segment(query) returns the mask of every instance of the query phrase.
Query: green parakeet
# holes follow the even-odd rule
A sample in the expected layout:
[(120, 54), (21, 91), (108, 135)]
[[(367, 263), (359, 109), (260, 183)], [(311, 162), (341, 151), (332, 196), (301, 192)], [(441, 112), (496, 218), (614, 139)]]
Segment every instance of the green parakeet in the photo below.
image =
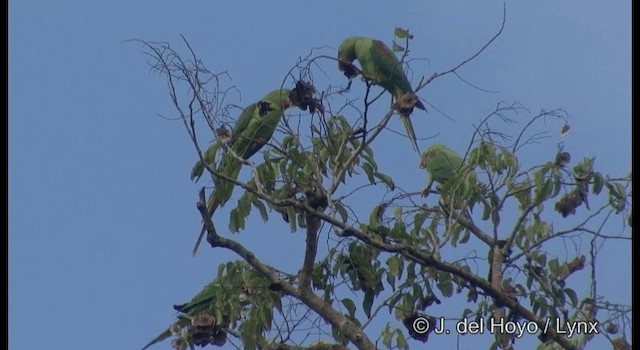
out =
[(444, 199), (456, 198), (454, 201), (454, 207), (459, 209), (464, 205), (468, 205), (471, 209), (477, 201), (485, 202), (482, 187), (478, 180), (477, 173), (465, 165), (462, 158), (454, 151), (446, 146), (441, 144), (435, 144), (428, 147), (423, 153), (421, 157), (420, 168), (426, 169), (430, 177), (428, 185), (423, 191), (423, 196), (427, 195), (434, 181), (440, 184), (440, 191)]
[(344, 40), (338, 50), (338, 61), (339, 69), (350, 79), (357, 75), (357, 71), (351, 62), (358, 60), (364, 78), (382, 87), (391, 94), (394, 98), (404, 126), (415, 150), (419, 152), (415, 132), (409, 116), (412, 112), (414, 107), (424, 110), (426, 109), (422, 102), (418, 99), (413, 90), (400, 62), (394, 53), (382, 41), (364, 37), (351, 37)]
[(427, 170), (430, 176), (430, 183), (435, 182), (439, 183), (441, 185), (445, 185), (453, 178), (454, 178), (461, 168), (463, 163), (463, 159), (457, 155), (457, 153), (446, 146), (441, 144), (435, 144), (428, 147), (423, 153), (421, 158), (420, 167)]
[[(217, 280), (205, 286), (202, 291), (197, 294), (191, 301), (184, 304), (174, 305), (174, 309), (179, 312), (178, 321), (144, 346), (142, 350), (144, 350), (153, 345), (179, 333), (181, 329), (191, 324), (197, 324), (198, 318), (194, 322), (194, 317), (198, 317), (200, 313), (216, 315), (216, 300), (215, 296), (220, 293), (222, 287)], [(215, 320), (215, 317), (209, 317), (209, 320), (213, 322), (207, 326), (212, 327), (218, 326), (226, 320)], [(203, 317), (201, 316), (201, 326)], [(223, 335), (226, 339), (226, 334)]]
[[(289, 96), (290, 90), (283, 89), (272, 91), (259, 101), (248, 106), (239, 117), (228, 141), (228, 147), (239, 157), (246, 160), (260, 150), (271, 138), (283, 114), (284, 110), (292, 106)], [(214, 177), (215, 189), (208, 202), (209, 213), (213, 214), (217, 208), (224, 205), (231, 197), (234, 187), (234, 183), (225, 179)], [(242, 164), (232, 153), (226, 152), (217, 167), (217, 171), (233, 179), (238, 178)], [(199, 178), (204, 171), (205, 167), (202, 161), (198, 161), (193, 168), (191, 178)], [(220, 146), (215, 142), (204, 154), (205, 161), (209, 161)], [(194, 247), (193, 254), (195, 255), (206, 231), (203, 225), (202, 230)]]

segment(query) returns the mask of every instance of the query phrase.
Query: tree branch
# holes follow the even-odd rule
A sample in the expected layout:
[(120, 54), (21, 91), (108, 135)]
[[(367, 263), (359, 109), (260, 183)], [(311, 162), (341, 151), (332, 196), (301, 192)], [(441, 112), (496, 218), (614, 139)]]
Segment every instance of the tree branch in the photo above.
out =
[[(334, 327), (340, 330), (358, 349), (365, 350), (374, 350), (375, 346), (368, 338), (361, 328), (353, 322), (349, 320), (336, 310), (329, 304), (314, 294), (311, 290), (305, 289), (297, 289), (291, 284), (279, 278), (275, 271), (263, 263), (251, 252), (238, 242), (219, 236), (214, 231), (209, 231), (213, 226), (211, 219), (208, 215), (206, 205), (203, 201), (199, 201), (197, 206), (211, 239), (212, 245), (228, 249), (232, 251), (242, 258), (257, 271), (273, 283), (279, 284), (285, 293), (290, 295), (298, 299), (321, 316), (326, 321)], [(262, 195), (253, 191), (257, 195)], [(314, 209), (309, 208), (314, 212)]]
[(494, 41), (500, 36), (505, 26), (506, 20), (506, 2), (503, 7), (503, 16), (501, 25), (498, 32), (480, 49), (476, 53), (453, 68), (447, 71), (441, 73), (437, 73), (433, 74), (430, 78), (425, 81), (419, 83), (418, 87), (415, 90), (416, 92), (422, 89), (432, 81), (437, 78), (443, 76), (447, 74), (454, 73), (458, 69), (478, 56)]
[[(258, 192), (243, 183), (242, 188), (255, 194), (260, 198), (274, 205), (285, 206), (289, 205), (306, 212), (342, 230), (347, 235), (352, 235), (364, 243), (390, 253), (398, 253), (415, 262), (424, 266), (431, 266), (442, 271), (448, 272), (465, 280), (484, 291), (489, 296), (496, 299), (503, 305), (522, 317), (537, 324), (542, 329), (547, 329), (547, 334), (565, 349), (570, 350), (577, 349), (569, 341), (532, 312), (517, 302), (514, 298), (491, 285), (484, 279), (463, 269), (456, 265), (440, 261), (431, 255), (418, 250), (412, 246), (396, 243), (392, 244), (383, 242), (366, 233), (330, 216), (318, 211), (306, 204), (295, 200), (289, 199), (278, 201), (270, 197)], [(331, 324), (335, 326), (337, 322), (341, 330), (345, 326), (348, 330), (348, 336), (359, 348), (363, 349), (370, 345), (374, 348), (369, 339), (363, 334), (358, 326), (347, 320), (328, 305), (323, 305), (324, 301), (308, 291), (298, 291), (289, 285), (290, 288), (283, 288), (286, 292), (298, 298), (317, 312)], [(267, 277), (277, 279), (275, 275), (268, 270), (250, 253), (237, 243), (218, 236), (217, 246), (227, 247), (242, 257), (259, 271), (264, 272)], [(233, 242), (232, 246), (227, 242)]]

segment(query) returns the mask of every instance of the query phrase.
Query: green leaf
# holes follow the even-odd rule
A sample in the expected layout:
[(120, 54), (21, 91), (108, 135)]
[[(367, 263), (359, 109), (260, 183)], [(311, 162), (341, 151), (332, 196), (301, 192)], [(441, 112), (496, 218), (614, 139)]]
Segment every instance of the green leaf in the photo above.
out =
[(556, 176), (554, 176), (553, 179), (553, 192), (551, 196), (551, 198), (555, 198), (560, 192), (562, 187), (562, 182), (560, 178)]
[(428, 216), (426, 212), (427, 211), (419, 211), (414, 217), (414, 227), (412, 231), (412, 234), (416, 236), (420, 233), (422, 226), (426, 220)]
[(230, 215), (229, 228), (230, 232), (235, 233), (239, 232), (240, 226), (242, 225), (241, 222), (240, 216), (238, 213), (237, 209), (233, 209), (230, 213)]
[(391, 256), (386, 262), (389, 268), (388, 269), (388, 273), (397, 278), (400, 274), (400, 261), (397, 256)]
[(394, 31), (394, 35), (398, 38), (403, 39), (409, 37), (409, 33), (408, 30), (398, 27), (396, 27)]
[(399, 293), (395, 295), (388, 301), (389, 313), (393, 312), (392, 311), (395, 307), (397, 303), (403, 296), (403, 294), (401, 293)]
[(365, 163), (370, 163), (372, 167), (376, 170), (377, 170), (377, 162), (376, 164), (374, 157), (373, 159), (373, 154), (370, 154), (364, 153), (361, 155), (364, 160), (365, 160)]
[(624, 199), (626, 195), (626, 190), (624, 186), (620, 183), (616, 182), (615, 185), (615, 186), (617, 190), (616, 192), (620, 199)]
[[(220, 146), (218, 142), (214, 142), (204, 153), (202, 157), (203, 157), (204, 162), (215, 168), (215, 156), (218, 151)], [(191, 173), (191, 180), (198, 181), (202, 175), (205, 169), (205, 163), (199, 160), (194, 166)]]
[(382, 204), (375, 206), (370, 215), (369, 221), (369, 225), (376, 226), (382, 222), (382, 218), (384, 217), (384, 213), (388, 204), (386, 203), (382, 203)]
[(375, 184), (375, 179), (373, 175), (374, 174), (374, 170), (372, 165), (366, 162), (364, 164), (363, 162), (362, 168), (365, 172), (367, 176), (369, 181), (371, 184)]
[(395, 290), (395, 284), (396, 280), (394, 276), (388, 271), (387, 271), (386, 275), (387, 283), (391, 286), (392, 290)]
[(544, 178), (546, 171), (546, 165), (539, 170), (534, 173), (534, 182), (536, 190), (536, 192), (543, 186), (544, 182)]
[(555, 259), (550, 260), (548, 264), (549, 268), (551, 273), (555, 275), (558, 273), (559, 269), (559, 265), (558, 260), (554, 258)]
[(392, 47), (392, 51), (395, 52), (403, 52), (405, 50), (404, 47), (403, 47), (399, 45), (395, 42), (393, 42)]
[(402, 349), (409, 349), (408, 344), (402, 332), (397, 332), (396, 339), (396, 344), (397, 348)]
[(522, 187), (518, 186), (519, 189), (514, 193), (514, 195), (519, 202), (522, 210), (523, 209), (529, 207), (531, 204), (531, 188), (529, 184), (530, 183), (524, 183), (523, 182)]
[(271, 329), (272, 320), (273, 318), (273, 314), (271, 309), (265, 306), (264, 306), (260, 308), (261, 310), (261, 318), (263, 322), (262, 327), (263, 325), (263, 329), (267, 330), (267, 331)]
[(344, 305), (348, 312), (350, 317), (353, 318), (355, 317), (356, 306), (354, 302), (350, 299), (349, 298), (345, 298), (341, 300), (341, 303)]
[(256, 198), (253, 198), (252, 203), (258, 210), (259, 211), (262, 218), (264, 222), (268, 221), (268, 214), (266, 208), (266, 207), (263, 202)]
[(391, 346), (391, 341), (393, 333), (390, 330), (389, 324), (387, 322), (387, 324), (382, 332), (382, 342), (385, 347), (390, 348)]
[(218, 271), (217, 278), (221, 278), (224, 274), (224, 271), (227, 265), (223, 264), (220, 264), (218, 267)]
[(371, 318), (371, 309), (373, 304), (374, 298), (374, 292), (369, 290), (368, 290), (364, 292), (363, 305), (363, 309), (367, 318)]
[(594, 175), (593, 179), (593, 183), (592, 192), (597, 195), (601, 192), (604, 186), (604, 179), (601, 173), (597, 172)]
[(570, 301), (572, 306), (577, 306), (578, 304), (578, 297), (575, 291), (569, 288), (565, 288), (564, 290), (564, 294), (568, 297)]
[(392, 229), (389, 233), (389, 237), (390, 237), (397, 240), (401, 240), (405, 239), (407, 235), (405, 223), (401, 221), (396, 221)]
[(488, 203), (484, 203), (483, 207), (483, 211), (481, 219), (484, 221), (488, 220), (490, 218), (491, 214), (491, 207)]
[(544, 318), (548, 313), (549, 306), (543, 298), (541, 301), (541, 304), (539, 316), (542, 318)]
[(290, 232), (292, 233), (296, 232), (297, 228), (297, 214), (293, 208), (289, 207), (286, 209), (290, 227)]
[(348, 213), (345, 207), (339, 202), (334, 202), (336, 211), (340, 215), (343, 222), (347, 222), (348, 218)]
[(605, 184), (609, 191), (609, 204), (616, 210), (616, 214), (620, 213), (624, 209), (626, 205), (625, 196), (626, 189), (619, 183), (606, 182)]
[(283, 148), (286, 149), (290, 148), (291, 147), (295, 147), (296, 143), (297, 145), (296, 138), (291, 135), (286, 135), (288, 136), (285, 136), (282, 142)]
[(451, 236), (451, 242), (450, 242), (453, 247), (456, 247), (461, 231), (464, 229), (462, 225), (456, 222), (449, 228), (449, 233)]
[(403, 212), (403, 208), (399, 206), (394, 208), (394, 216), (396, 220), (401, 220), (401, 217)]
[(379, 172), (375, 172), (373, 175), (388, 186), (391, 191), (394, 191), (395, 189), (395, 184), (392, 178), (389, 176), (385, 174)]
[(197, 182), (200, 178), (204, 171), (205, 167), (203, 162), (202, 161), (198, 161), (193, 167), (190, 175), (190, 179)]
[(537, 206), (546, 200), (550, 197), (554, 188), (554, 181), (550, 178), (545, 181), (543, 186), (541, 187), (537, 187), (536, 190), (536, 195), (534, 201), (534, 202)]
[(454, 289), (450, 274), (445, 272), (441, 272), (437, 274), (439, 278), (437, 285), (438, 288), (445, 297), (451, 297)]
[(459, 242), (460, 244), (464, 244), (467, 243), (470, 238), (470, 231), (468, 230), (464, 230), (463, 233), (464, 233), (462, 237), (460, 238)]

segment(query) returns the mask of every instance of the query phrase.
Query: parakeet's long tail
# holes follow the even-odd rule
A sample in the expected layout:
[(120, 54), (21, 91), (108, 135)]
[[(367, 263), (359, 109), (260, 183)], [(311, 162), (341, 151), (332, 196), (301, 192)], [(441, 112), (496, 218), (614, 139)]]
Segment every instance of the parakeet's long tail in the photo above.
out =
[(419, 147), (418, 147), (416, 135), (411, 121), (409, 115), (407, 115), (401, 114), (400, 116), (405, 129), (415, 151), (419, 153)]
[[(155, 344), (164, 340), (172, 336), (172, 334), (170, 328), (168, 328), (142, 348), (142, 350), (144, 350)], [(183, 318), (176, 322), (181, 328), (186, 326), (191, 323), (191, 319)]]
[[(200, 245), (207, 231), (205, 225), (203, 224), (201, 231), (196, 242), (192, 251), (192, 256), (195, 256)], [(210, 202), (208, 206), (208, 210), (211, 215), (213, 215), (213, 214), (219, 205), (219, 202), (216, 197), (216, 193), (214, 193), (211, 201)], [(215, 225), (213, 228), (215, 234)]]
[(164, 340), (170, 337), (171, 336), (171, 332), (170, 329), (166, 329), (166, 330), (162, 332), (162, 333), (152, 340), (146, 345), (141, 349), (144, 350), (155, 344)]
[[(205, 225), (203, 225), (200, 233), (192, 251), (192, 256), (195, 256), (203, 239), (206, 232), (207, 232), (206, 229)], [(215, 231), (215, 226), (214, 229)]]
[[(230, 199), (235, 184), (232, 182), (225, 179), (219, 179), (216, 183), (216, 188), (207, 206), (209, 214), (213, 215), (217, 208), (224, 205)], [(241, 164), (236, 160), (230, 157), (226, 157), (222, 159), (221, 165), (218, 171), (223, 174), (225, 174), (234, 179), (238, 179), (241, 168)], [(206, 233), (206, 228), (203, 223), (201, 231), (192, 251), (194, 257)]]

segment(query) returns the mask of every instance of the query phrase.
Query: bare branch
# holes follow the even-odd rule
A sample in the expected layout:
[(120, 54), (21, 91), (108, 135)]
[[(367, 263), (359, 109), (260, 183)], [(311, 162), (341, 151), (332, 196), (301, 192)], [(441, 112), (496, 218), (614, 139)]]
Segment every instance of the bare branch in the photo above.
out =
[(456, 72), (456, 70), (463, 66), (477, 57), (498, 38), (501, 34), (505, 26), (506, 20), (506, 2), (503, 7), (503, 17), (501, 25), (497, 33), (480, 49), (474, 54), (470, 57), (463, 61), (453, 68), (447, 71), (441, 73), (437, 73), (433, 74), (430, 78), (425, 81), (421, 81), (415, 90), (417, 92), (423, 88), (435, 79), (448, 74)]

